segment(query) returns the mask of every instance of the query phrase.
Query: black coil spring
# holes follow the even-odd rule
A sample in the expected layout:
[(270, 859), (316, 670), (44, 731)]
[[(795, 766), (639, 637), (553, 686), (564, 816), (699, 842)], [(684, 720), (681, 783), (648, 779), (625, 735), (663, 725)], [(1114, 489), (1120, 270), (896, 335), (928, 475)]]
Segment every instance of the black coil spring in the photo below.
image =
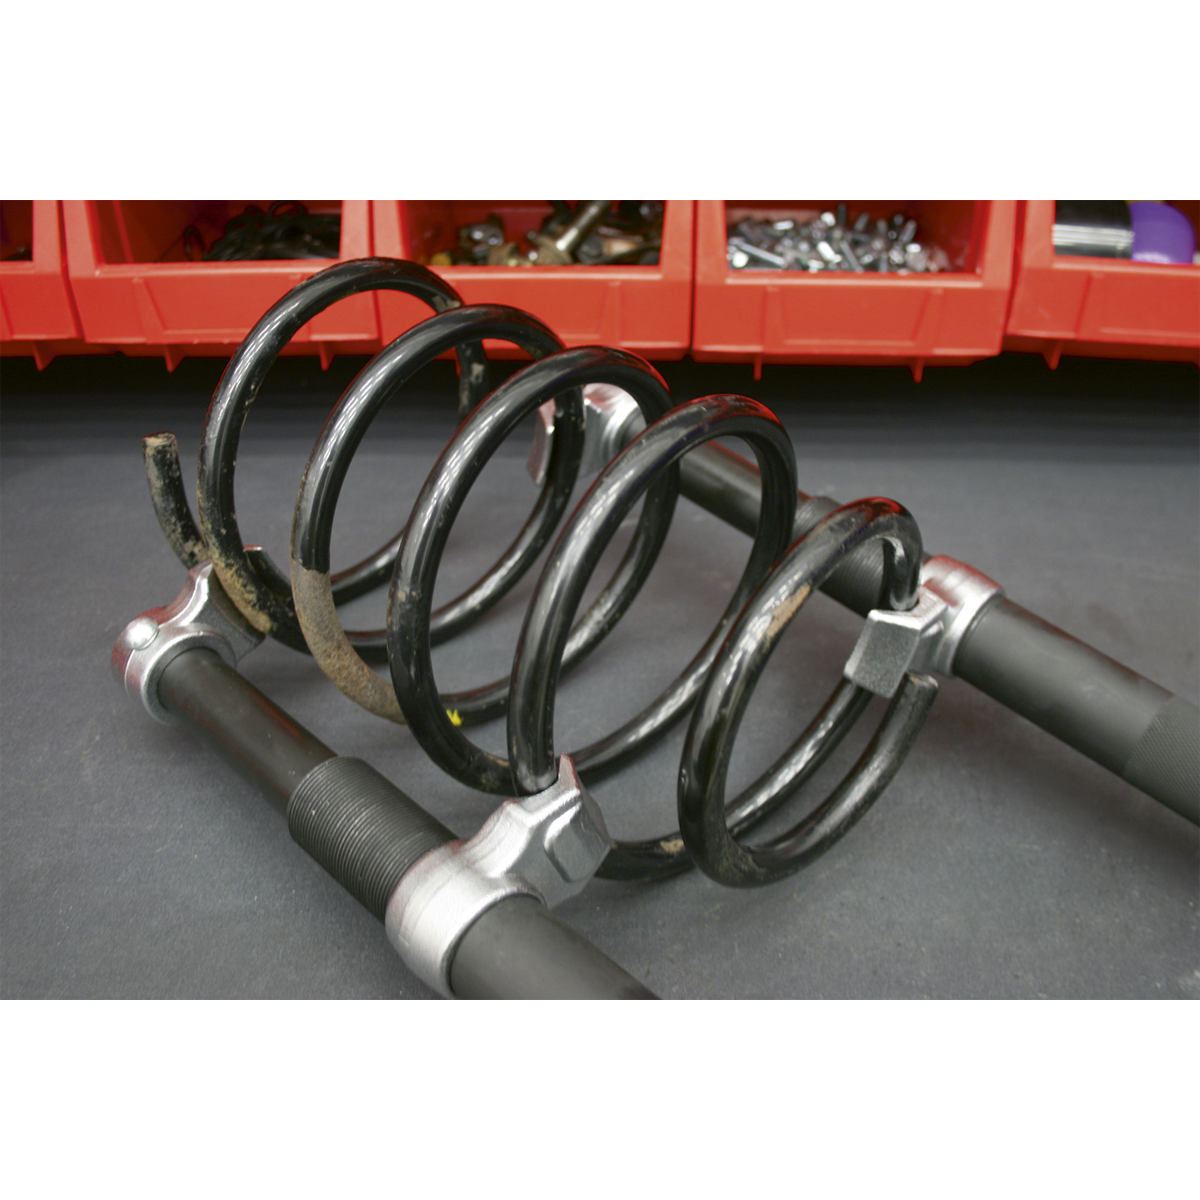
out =
[[(144, 442), (152, 495), (164, 532), (186, 566), (207, 558), (235, 604), (255, 627), (294, 649), (308, 651), (342, 692), (379, 716), (407, 724), (427, 754), (452, 777), (485, 793), (528, 796), (550, 786), (556, 777), (554, 710), (559, 675), (593, 650), (621, 619), (650, 573), (667, 535), (680, 489), (679, 461), (689, 450), (716, 437), (739, 436), (753, 449), (762, 477), (761, 509), (751, 553), (729, 604), (696, 656), (657, 700), (611, 735), (570, 753), (585, 782), (617, 768), (692, 712), (678, 777), (679, 830), (651, 840), (615, 843), (598, 874), (606, 878), (643, 879), (673, 874), (695, 863), (711, 877), (731, 886), (753, 886), (783, 878), (828, 848), (864, 813), (898, 770), (937, 691), (929, 676), (907, 675), (863, 755), (827, 799), (784, 835), (753, 847), (738, 839), (792, 796), (829, 756), (867, 705), (870, 693), (844, 679), (788, 751), (750, 787), (726, 802), (725, 779), (738, 724), (774, 646), (805, 600), (852, 553), (871, 541), (883, 545), (883, 607), (905, 610), (915, 602), (923, 549), (912, 515), (893, 501), (874, 497), (837, 508), (795, 542), (796, 464), (788, 435), (772, 411), (744, 396), (714, 395), (675, 406), (660, 374), (634, 354), (601, 346), (567, 349), (551, 330), (526, 312), (500, 305), (464, 305), (453, 288), (422, 266), (397, 260), (366, 259), (336, 265), (304, 281), (267, 312), (232, 358), (214, 394), (204, 425), (198, 475), (199, 528), (188, 511), (173, 437), (158, 434)], [(240, 431), (268, 368), (302, 324), (345, 295), (390, 288), (418, 296), (436, 312), (393, 341), (361, 371), (330, 413), (305, 469), (294, 516), (290, 570), (286, 576), (261, 550), (245, 547), (233, 510), (233, 474)], [(369, 558), (331, 575), (330, 540), (336, 504), (352, 458), (374, 416), (416, 371), (449, 349), (460, 359), (460, 411), (469, 413), (431, 471), (403, 530)], [(509, 592), (556, 534), (580, 469), (584, 431), (583, 387), (602, 383), (620, 388), (635, 399), (648, 427), (610, 462), (560, 531), (528, 605), (511, 676), (459, 694), (437, 693), (430, 648), (462, 631)], [(537, 501), (521, 532), (480, 581), (436, 612), (431, 604), (437, 572), (454, 519), (487, 461), (518, 424), (550, 399), (556, 405), (550, 460)], [(600, 555), (641, 496), (647, 497), (629, 547), (610, 581), (579, 619), (575, 617)], [(346, 632), (336, 606), (390, 580), (386, 630)], [(533, 362), (490, 391), (483, 339), (504, 339), (531, 354)], [(508, 758), (492, 755), (468, 740), (464, 727), (507, 713)], [(369, 667), (387, 660), (392, 686)]]

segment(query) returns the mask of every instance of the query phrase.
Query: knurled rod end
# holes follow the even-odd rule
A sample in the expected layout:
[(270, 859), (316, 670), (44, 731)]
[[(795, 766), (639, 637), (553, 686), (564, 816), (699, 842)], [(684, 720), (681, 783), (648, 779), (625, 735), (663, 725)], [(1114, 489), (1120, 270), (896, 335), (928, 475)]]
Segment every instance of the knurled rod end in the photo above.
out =
[(1158, 713), (1138, 742), (1122, 773), (1125, 780), (1153, 796), (1195, 824), (1200, 824), (1200, 708), (1179, 697), (1173, 697)]

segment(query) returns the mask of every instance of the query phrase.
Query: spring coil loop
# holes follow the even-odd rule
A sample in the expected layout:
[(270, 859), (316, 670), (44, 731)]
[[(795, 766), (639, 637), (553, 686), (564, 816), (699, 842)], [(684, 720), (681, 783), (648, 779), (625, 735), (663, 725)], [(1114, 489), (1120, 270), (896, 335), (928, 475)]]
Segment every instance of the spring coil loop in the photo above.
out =
[[(884, 608), (908, 609), (917, 599), (921, 538), (912, 516), (894, 501), (876, 498), (841, 506), (793, 543), (797, 490), (795, 460), (788, 434), (771, 411), (745, 396), (714, 395), (675, 407), (666, 384), (650, 364), (626, 351), (602, 347), (566, 349), (550, 329), (526, 312), (500, 305), (463, 305), (456, 292), (426, 268), (397, 260), (372, 259), (340, 264), (305, 281), (269, 310), (230, 361), (206, 417), (199, 467), (199, 528), (191, 521), (171, 435), (146, 438), (146, 461), (159, 522), (186, 566), (208, 556), (231, 599), (257, 629), (312, 656), (337, 687), (368, 711), (409, 726), (426, 753), (452, 777), (485, 793), (529, 796), (555, 779), (554, 706), (559, 677), (599, 645), (634, 601), (664, 545), (679, 493), (679, 460), (693, 447), (717, 437), (738, 436), (752, 448), (762, 477), (761, 511), (750, 554), (727, 608), (691, 662), (657, 700), (606, 738), (569, 753), (587, 782), (618, 768), (692, 712), (678, 779), (679, 830), (647, 841), (615, 842), (598, 874), (615, 880), (671, 876), (694, 865), (729, 886), (757, 886), (789, 875), (841, 838), (895, 776), (938, 690), (929, 676), (907, 676), (864, 754), (828, 798), (787, 833), (757, 847), (737, 840), (780, 808), (826, 760), (867, 706), (868, 692), (843, 680), (789, 750), (751, 786), (726, 803), (725, 778), (738, 725), (770, 653), (809, 595), (855, 550), (872, 541), (883, 545)], [(242, 544), (233, 508), (234, 463), (241, 426), (270, 364), (301, 324), (342, 296), (379, 287), (404, 291), (424, 299), (436, 312), (385, 347), (358, 375), (330, 413), (305, 467), (293, 520), (290, 576), (285, 576), (262, 551)], [(460, 361), (460, 409), (471, 409), (429, 474), (402, 532), (354, 568), (331, 575), (330, 542), (336, 504), (352, 458), (373, 418), (420, 368), (450, 349)], [(430, 648), (464, 630), (512, 589), (549, 543), (568, 505), (583, 456), (585, 385), (602, 383), (622, 389), (638, 403), (647, 428), (609, 463), (559, 532), (525, 614), (511, 676), (456, 694), (438, 694)], [(551, 399), (555, 406), (554, 434), (546, 477), (524, 528), (480, 581), (435, 613), (430, 599), (452, 524), (487, 461), (519, 423)], [(645, 497), (637, 528), (613, 577), (577, 622), (575, 616), (602, 552), (639, 499)], [(337, 617), (337, 606), (391, 577), (386, 630), (346, 632)], [(505, 339), (535, 359), (489, 394), (483, 339)], [(508, 758), (482, 751), (462, 730), (507, 712)], [(367, 664), (387, 660), (392, 686)]]

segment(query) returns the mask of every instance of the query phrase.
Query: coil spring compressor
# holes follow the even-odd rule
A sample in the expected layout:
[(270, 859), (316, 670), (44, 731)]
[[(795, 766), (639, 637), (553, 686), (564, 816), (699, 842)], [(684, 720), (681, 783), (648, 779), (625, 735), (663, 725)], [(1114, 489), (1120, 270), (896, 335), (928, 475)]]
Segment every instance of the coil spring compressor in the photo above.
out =
[[(675, 406), (661, 376), (634, 354), (598, 346), (568, 350), (540, 320), (504, 305), (467, 306), (440, 278), (413, 263), (373, 258), (337, 265), (302, 283), (265, 314), (227, 366), (205, 420), (199, 464), (197, 525), (187, 504), (173, 435), (143, 439), (152, 499), (166, 537), (190, 574), (174, 604), (142, 614), (125, 629), (112, 654), (117, 677), (156, 719), (190, 725), (277, 802), (294, 839), (375, 915), (412, 971), (443, 995), (465, 997), (651, 997), (649, 990), (548, 912), (593, 878), (652, 879), (693, 866), (727, 886), (759, 886), (788, 876), (829, 848), (862, 816), (898, 771), (937, 693), (935, 674), (963, 677), (1196, 822), (1198, 712), (1191, 706), (1011, 604), (994, 581), (950, 558), (926, 558), (914, 518), (894, 501), (873, 497), (847, 505), (798, 492), (790, 439), (770, 410), (742, 396), (716, 395)], [(657, 700), (611, 735), (566, 754), (556, 747), (553, 716), (559, 676), (598, 646), (632, 603), (660, 552), (681, 493), (753, 536), (752, 552), (728, 606), (693, 660)], [(297, 497), (288, 574), (242, 540), (233, 507), (233, 468), (242, 424), (272, 361), (304, 322), (343, 296), (383, 287), (419, 296), (436, 311), (376, 355), (338, 401), (312, 451)], [(474, 837), (463, 841), (362, 760), (336, 755), (236, 672), (237, 660), (267, 636), (311, 655), (336, 686), (368, 711), (408, 727), (431, 759), (458, 781), (505, 799)], [(331, 574), (330, 541), (336, 505), (351, 460), (373, 417), (419, 368), (449, 349), (460, 357), (460, 412), (470, 412), (433, 468), (401, 533), (353, 568)], [(734, 740), (753, 688), (783, 632), (818, 587), (867, 618), (842, 680), (789, 750), (751, 786), (727, 801), (724, 785)], [(524, 528), (485, 576), (455, 600), (432, 612), (433, 587), (452, 524), (483, 465), (523, 419), (541, 413), (541, 490)], [(511, 676), (459, 694), (438, 693), (430, 647), (461, 632), (506, 595), (554, 538), (583, 462), (605, 467), (557, 537), (527, 608)], [(627, 762), (691, 712), (677, 786), (679, 829), (640, 842), (613, 841), (585, 784)], [(743, 837), (784, 805), (831, 754), (876, 693), (891, 701), (865, 752), (828, 797), (783, 835), (755, 844)], [(576, 622), (585, 589), (607, 543), (643, 495), (636, 532), (613, 577)], [(336, 606), (390, 579), (386, 630), (343, 631)], [(502, 338), (527, 351), (535, 361), (489, 391), (483, 339)], [(463, 730), (506, 714), (508, 758), (478, 748)], [(705, 442), (738, 436), (752, 448), (758, 466)], [(387, 661), (391, 685), (369, 667)]]

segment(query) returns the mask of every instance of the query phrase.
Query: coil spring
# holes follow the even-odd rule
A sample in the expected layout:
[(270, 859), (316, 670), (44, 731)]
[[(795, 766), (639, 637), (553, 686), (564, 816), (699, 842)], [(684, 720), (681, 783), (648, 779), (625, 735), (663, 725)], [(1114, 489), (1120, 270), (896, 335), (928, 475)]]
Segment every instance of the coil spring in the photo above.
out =
[[(883, 545), (883, 608), (906, 610), (915, 602), (923, 549), (913, 516), (891, 499), (871, 498), (841, 506), (793, 543), (797, 490), (795, 460), (788, 435), (771, 410), (744, 396), (714, 395), (677, 406), (654, 367), (627, 351), (602, 347), (567, 349), (551, 330), (529, 313), (501, 305), (465, 305), (452, 287), (417, 263), (370, 258), (337, 265), (300, 284), (267, 312), (232, 358), (214, 394), (204, 425), (198, 472), (199, 528), (187, 507), (174, 437), (158, 434), (144, 440), (152, 498), (167, 540), (188, 567), (208, 557), (230, 598), (255, 627), (293, 649), (309, 652), (336, 686), (364, 709), (408, 726), (431, 759), (452, 777), (487, 794), (528, 795), (549, 787), (557, 776), (553, 714), (559, 676), (598, 646), (632, 604), (664, 544), (680, 490), (679, 461), (693, 447), (717, 437), (740, 437), (753, 449), (762, 477), (761, 513), (747, 565), (725, 611), (695, 657), (657, 700), (613, 733), (570, 754), (585, 782), (611, 772), (692, 712), (678, 775), (679, 830), (648, 840), (614, 843), (598, 874), (614, 880), (669, 876), (694, 864), (729, 886), (756, 886), (787, 876), (830, 847), (861, 817), (895, 775), (923, 722), (938, 688), (929, 676), (907, 675), (862, 756), (826, 799), (787, 832), (757, 846), (739, 839), (783, 805), (823, 764), (868, 705), (869, 692), (843, 679), (793, 745), (752, 785), (726, 802), (725, 784), (734, 738), (757, 680), (786, 627), (846, 556), (869, 542)], [(394, 289), (422, 298), (436, 313), (393, 341), (367, 364), (335, 405), (309, 457), (294, 513), (289, 576), (260, 550), (244, 545), (234, 512), (233, 479), (238, 440), (250, 405), (278, 352), (304, 323), (342, 297), (373, 289)], [(416, 371), (449, 349), (460, 359), (460, 412), (470, 412), (435, 464), (401, 533), (364, 561), (335, 575), (330, 572), (330, 541), (337, 500), (353, 456), (374, 416)], [(648, 426), (602, 472), (556, 539), (526, 612), (511, 676), (459, 694), (437, 693), (430, 647), (459, 633), (508, 593), (549, 543), (567, 507), (581, 463), (585, 384), (612, 384), (634, 397)], [(435, 612), (430, 602), (453, 520), (487, 461), (518, 424), (550, 399), (555, 403), (554, 434), (546, 476), (532, 511), (516, 539), (476, 585)], [(645, 501), (629, 546), (610, 581), (576, 623), (575, 617), (598, 559), (641, 496)], [(345, 632), (335, 610), (390, 578), (386, 630)], [(508, 340), (535, 359), (493, 391), (489, 387), (483, 339)], [(492, 755), (468, 740), (464, 727), (507, 713), (508, 758)], [(392, 685), (369, 667), (387, 661)]]

